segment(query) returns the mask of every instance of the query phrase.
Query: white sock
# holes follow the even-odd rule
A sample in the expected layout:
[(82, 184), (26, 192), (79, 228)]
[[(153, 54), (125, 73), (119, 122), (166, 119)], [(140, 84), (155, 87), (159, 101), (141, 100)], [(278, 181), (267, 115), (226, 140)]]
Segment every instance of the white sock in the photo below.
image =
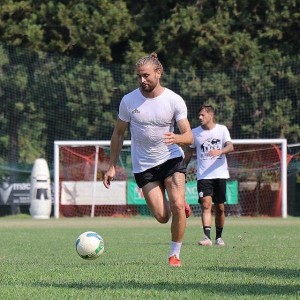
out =
[(175, 242), (172, 241), (171, 244), (171, 249), (169, 257), (176, 255), (177, 258), (179, 259), (181, 247), (182, 245), (182, 241), (181, 243)]

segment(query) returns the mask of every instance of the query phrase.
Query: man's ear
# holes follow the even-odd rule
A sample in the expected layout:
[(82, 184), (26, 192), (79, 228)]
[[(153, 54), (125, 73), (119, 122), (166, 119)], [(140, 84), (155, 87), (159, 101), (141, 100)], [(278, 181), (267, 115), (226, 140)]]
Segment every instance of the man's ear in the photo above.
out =
[(162, 75), (161, 70), (157, 69), (159, 70), (156, 70), (156, 78), (160, 79)]

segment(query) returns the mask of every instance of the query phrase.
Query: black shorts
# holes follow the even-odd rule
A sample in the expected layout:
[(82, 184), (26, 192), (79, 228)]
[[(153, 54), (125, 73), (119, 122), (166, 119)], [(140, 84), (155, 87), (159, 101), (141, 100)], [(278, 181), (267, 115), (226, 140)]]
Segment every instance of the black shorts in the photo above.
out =
[(182, 157), (179, 157), (168, 160), (162, 164), (146, 170), (140, 173), (136, 173), (134, 174), (137, 185), (141, 188), (145, 185), (150, 182), (157, 181), (162, 181), (162, 182), (168, 177), (172, 175), (177, 172), (183, 173), (186, 174), (186, 165)]
[(211, 196), (214, 203), (218, 204), (226, 202), (226, 179), (202, 179), (197, 181), (197, 188), (199, 199), (199, 203), (201, 203), (201, 198), (207, 196)]

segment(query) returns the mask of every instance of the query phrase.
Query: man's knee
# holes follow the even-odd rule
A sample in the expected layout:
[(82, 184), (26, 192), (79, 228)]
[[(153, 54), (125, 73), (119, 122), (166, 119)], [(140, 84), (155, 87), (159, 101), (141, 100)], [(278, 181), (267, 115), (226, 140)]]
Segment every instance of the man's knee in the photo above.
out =
[(173, 215), (176, 215), (180, 214), (185, 211), (185, 205), (184, 201), (176, 201), (170, 205), (171, 211)]
[(212, 207), (212, 202), (210, 201), (202, 201), (201, 206), (202, 204), (202, 210), (207, 211), (211, 211)]
[(221, 204), (217, 204), (215, 205), (215, 209), (217, 214), (222, 215), (223, 214), (225, 210), (224, 205), (222, 202)]
[(160, 223), (164, 224), (168, 222), (169, 220), (169, 215), (165, 216), (160, 215), (156, 215), (154, 216), (156, 220)]

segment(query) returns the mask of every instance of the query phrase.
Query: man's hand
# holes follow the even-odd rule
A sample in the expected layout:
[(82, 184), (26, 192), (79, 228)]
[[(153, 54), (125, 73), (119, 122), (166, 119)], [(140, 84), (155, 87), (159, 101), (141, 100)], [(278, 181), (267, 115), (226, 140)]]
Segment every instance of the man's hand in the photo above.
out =
[(223, 152), (221, 149), (216, 149), (209, 151), (208, 155), (213, 157), (220, 156), (224, 153)]
[(168, 133), (164, 133), (164, 140), (165, 144), (169, 146), (170, 145), (178, 143), (177, 142), (177, 138), (176, 140), (177, 135), (172, 132), (166, 132)]
[(104, 186), (108, 189), (110, 188), (110, 184), (112, 180), (113, 181), (116, 171), (115, 173), (115, 167), (113, 166), (111, 166), (105, 174), (103, 178), (103, 182)]

